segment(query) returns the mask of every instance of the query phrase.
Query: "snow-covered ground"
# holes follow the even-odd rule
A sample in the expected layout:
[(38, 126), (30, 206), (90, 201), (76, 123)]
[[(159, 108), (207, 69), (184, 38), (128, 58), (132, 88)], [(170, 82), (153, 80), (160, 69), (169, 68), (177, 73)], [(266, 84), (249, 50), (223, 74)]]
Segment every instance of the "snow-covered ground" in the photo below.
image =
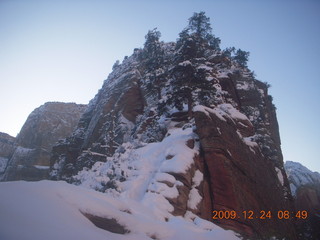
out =
[[(194, 156), (199, 154), (199, 143), (195, 142), (193, 148), (187, 146), (186, 141), (197, 138), (191, 126), (184, 128), (176, 128), (170, 125), (166, 136), (161, 142), (147, 143), (137, 146), (130, 142), (122, 144), (124, 151), (109, 158), (104, 162), (98, 162), (90, 169), (85, 169), (75, 176), (78, 186), (69, 184), (61, 181), (20, 182), (10, 182), (0, 183), (0, 240), (52, 240), (123, 239), (170, 239), (174, 240), (203, 239), (238, 239), (234, 232), (224, 230), (211, 222), (201, 219), (188, 210), (183, 218), (171, 215), (174, 208), (167, 199), (177, 198), (179, 194), (178, 187), (183, 184), (174, 177), (172, 173), (182, 174), (189, 170), (194, 162)], [(109, 225), (109, 231), (96, 227), (85, 215), (95, 216), (104, 219), (114, 220), (128, 232), (124, 234), (113, 233)], [(201, 200), (197, 188), (203, 180), (203, 174), (197, 169), (192, 178), (192, 184), (187, 205), (191, 209), (196, 209), (197, 205)], [(113, 187), (104, 188), (110, 181), (114, 181)], [(103, 191), (98, 192), (92, 189)]]
[[(104, 193), (99, 192), (79, 186), (72, 185), (62, 181), (58, 182), (51, 181), (29, 182), (19, 181), (17, 182), (8, 182), (0, 183), (0, 240), (71, 240), (85, 240), (92, 239), (96, 240), (117, 239), (135, 239), (139, 240), (148, 239), (170, 239), (174, 240), (201, 239), (206, 240), (221, 239), (238, 239), (233, 232), (224, 230), (210, 222), (197, 218), (170, 217), (167, 221), (160, 220), (155, 214), (150, 207), (145, 205), (142, 201), (123, 198), (112, 197)], [(105, 218), (114, 219), (121, 225), (131, 232), (124, 234), (117, 234), (98, 228), (81, 213), (85, 213)]]

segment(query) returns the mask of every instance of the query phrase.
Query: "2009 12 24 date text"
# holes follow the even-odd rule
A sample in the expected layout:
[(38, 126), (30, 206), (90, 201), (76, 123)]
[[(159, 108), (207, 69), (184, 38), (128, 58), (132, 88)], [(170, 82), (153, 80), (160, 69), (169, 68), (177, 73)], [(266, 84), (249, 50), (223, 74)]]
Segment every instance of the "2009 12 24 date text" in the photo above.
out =
[(264, 220), (273, 219), (282, 219), (286, 220), (291, 219), (307, 219), (308, 217), (308, 212), (305, 210), (301, 210), (294, 212), (293, 212), (286, 210), (280, 210), (275, 212), (262, 210), (259, 212), (255, 212), (251, 210), (239, 212), (239, 213), (233, 210), (216, 210), (212, 211), (213, 214), (212, 219), (216, 220), (227, 219), (243, 219), (247, 220), (258, 219)]

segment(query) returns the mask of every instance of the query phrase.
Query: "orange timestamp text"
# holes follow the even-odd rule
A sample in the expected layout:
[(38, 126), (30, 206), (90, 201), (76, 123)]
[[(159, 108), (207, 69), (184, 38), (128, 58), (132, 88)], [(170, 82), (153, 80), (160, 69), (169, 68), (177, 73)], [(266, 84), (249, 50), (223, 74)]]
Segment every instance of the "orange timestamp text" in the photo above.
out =
[(247, 220), (258, 219), (264, 220), (273, 219), (282, 219), (286, 220), (291, 219), (307, 219), (308, 217), (308, 212), (305, 210), (301, 210), (294, 212), (286, 210), (280, 210), (275, 212), (262, 210), (258, 212), (253, 211), (251, 210), (239, 212), (237, 212), (233, 210), (216, 210), (212, 211), (213, 215), (212, 218), (213, 220), (232, 219), (243, 219)]

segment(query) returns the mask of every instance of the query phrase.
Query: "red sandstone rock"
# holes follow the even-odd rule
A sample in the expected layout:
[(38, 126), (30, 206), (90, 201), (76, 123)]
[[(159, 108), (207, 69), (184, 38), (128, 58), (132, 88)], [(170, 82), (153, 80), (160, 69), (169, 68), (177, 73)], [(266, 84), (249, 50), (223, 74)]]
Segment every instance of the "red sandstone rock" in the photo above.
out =
[[(273, 164), (266, 159), (258, 149), (251, 149), (237, 133), (237, 124), (222, 120), (214, 114), (207, 115), (202, 112), (195, 112), (194, 115), (196, 123), (196, 131), (199, 136), (207, 173), (208, 182), (210, 187), (209, 192), (205, 195), (211, 197), (211, 211), (216, 210), (229, 211), (234, 210), (237, 214), (241, 215), (243, 211), (252, 211), (259, 216), (261, 210), (277, 212), (278, 210), (285, 209), (292, 210), (290, 205), (283, 196), (283, 190), (279, 183)], [(262, 235), (267, 236), (271, 231), (282, 232), (287, 236), (294, 236), (295, 234), (290, 222), (281, 222), (277, 219), (273, 218), (267, 221), (255, 218), (251, 220), (241, 218), (236, 220), (224, 219), (214, 221), (220, 225), (234, 230), (241, 233), (245, 236), (250, 237)], [(209, 207), (208, 200), (205, 198), (207, 207)]]

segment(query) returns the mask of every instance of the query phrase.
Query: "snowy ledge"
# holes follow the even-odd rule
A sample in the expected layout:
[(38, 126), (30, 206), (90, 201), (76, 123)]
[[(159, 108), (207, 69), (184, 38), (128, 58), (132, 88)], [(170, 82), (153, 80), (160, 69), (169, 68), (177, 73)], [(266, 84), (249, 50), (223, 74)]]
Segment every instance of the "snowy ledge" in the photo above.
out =
[[(193, 108), (194, 113), (195, 112), (201, 112), (205, 113), (208, 117), (210, 117), (210, 113), (216, 115), (219, 119), (223, 121), (227, 121), (227, 119), (229, 119), (237, 121), (246, 121), (250, 122), (250, 120), (243, 114), (235, 108), (230, 104), (225, 103), (223, 104), (217, 105), (217, 106), (212, 109), (213, 108), (206, 107), (202, 105), (198, 105)], [(253, 140), (254, 136), (247, 137), (243, 137), (239, 131), (237, 131), (237, 133), (239, 137), (249, 148), (253, 153), (256, 153), (254, 149), (258, 148), (258, 144)], [(245, 125), (240, 122), (239, 123), (245, 127), (247, 127)]]
[(209, 116), (209, 113), (215, 114), (218, 118), (224, 121), (226, 121), (227, 118), (229, 118), (237, 120), (242, 120), (249, 121), (249, 119), (243, 114), (235, 108), (230, 104), (226, 103), (224, 103), (218, 105), (212, 109), (213, 108), (206, 107), (202, 105), (198, 105), (193, 108), (193, 111), (196, 112), (202, 112)]

